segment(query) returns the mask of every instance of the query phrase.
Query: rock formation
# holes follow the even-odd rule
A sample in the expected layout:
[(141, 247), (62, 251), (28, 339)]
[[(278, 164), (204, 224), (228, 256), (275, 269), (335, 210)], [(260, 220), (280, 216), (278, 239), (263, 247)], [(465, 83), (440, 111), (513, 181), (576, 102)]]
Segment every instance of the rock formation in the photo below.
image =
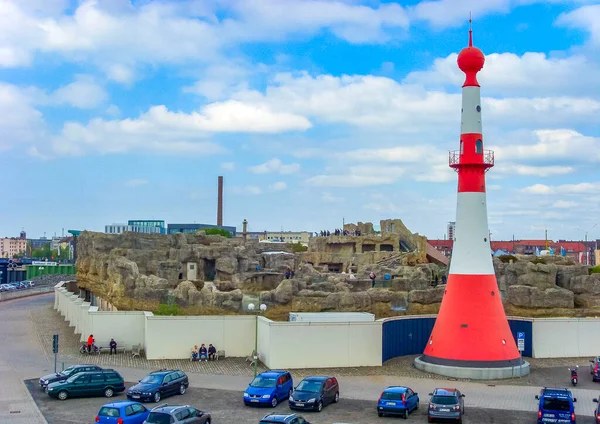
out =
[[(242, 313), (246, 296), (269, 306), (269, 313), (279, 312), (282, 319), (291, 311), (360, 311), (373, 312), (380, 316), (436, 313), (446, 290), (444, 285), (432, 286), (448, 270), (436, 263), (429, 263), (423, 245), (425, 238), (409, 232), (399, 220), (382, 221), (382, 235), (316, 237), (311, 240), (308, 252), (294, 254), (285, 245), (199, 234), (183, 234), (167, 235), (131, 233), (118, 235), (84, 232), (78, 238), (77, 278), (79, 287), (87, 289), (121, 309), (155, 310), (160, 303), (175, 303), (196, 313)], [(493, 258), (500, 291), (507, 313), (513, 315), (538, 316), (597, 314), (600, 309), (600, 274), (589, 274), (589, 267), (572, 263), (561, 257), (517, 257)], [(368, 275), (372, 272), (376, 274), (377, 285), (373, 287)], [(287, 270), (295, 272), (288, 280), (284, 277)], [(369, 228), (369, 224), (359, 223), (361, 230)]]

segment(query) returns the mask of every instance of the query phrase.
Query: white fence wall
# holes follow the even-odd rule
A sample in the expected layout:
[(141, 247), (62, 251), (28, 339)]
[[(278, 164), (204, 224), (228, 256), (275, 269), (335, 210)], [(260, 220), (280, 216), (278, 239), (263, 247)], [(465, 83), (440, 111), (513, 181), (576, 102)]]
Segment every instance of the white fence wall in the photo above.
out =
[(89, 334), (93, 334), (96, 341), (101, 344), (107, 345), (112, 337), (118, 342), (120, 346), (129, 351), (133, 345), (141, 344), (145, 345), (145, 319), (144, 312), (139, 311), (121, 311), (117, 312), (105, 311), (97, 311), (95, 312), (89, 312), (89, 329), (87, 333), (81, 333), (86, 338)]
[(382, 366), (382, 322), (315, 323), (293, 322), (276, 322), (265, 320), (258, 333), (269, 331), (268, 339), (269, 345), (260, 347), (262, 351), (268, 351), (260, 357), (269, 368), (316, 368), (339, 367)]
[(254, 348), (255, 332), (255, 316), (155, 316), (146, 314), (145, 326), (146, 354), (147, 359), (185, 359), (190, 357), (192, 347), (204, 343), (207, 348), (210, 342), (219, 350), (224, 350), (227, 357), (244, 357), (250, 354)]
[(600, 319), (596, 318), (548, 318), (546, 319), (534, 319), (532, 331), (533, 343), (533, 358), (541, 358), (580, 357), (592, 357), (600, 354)]

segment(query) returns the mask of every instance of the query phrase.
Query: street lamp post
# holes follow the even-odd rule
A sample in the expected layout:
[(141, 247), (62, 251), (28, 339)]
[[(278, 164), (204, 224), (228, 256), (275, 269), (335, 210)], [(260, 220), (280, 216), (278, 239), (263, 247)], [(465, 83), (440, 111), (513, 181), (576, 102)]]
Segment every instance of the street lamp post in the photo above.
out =
[(253, 355), (254, 373), (254, 377), (258, 376), (257, 375), (258, 359), (258, 318), (259, 314), (267, 310), (267, 304), (260, 304), (259, 308), (260, 309), (256, 310), (254, 303), (248, 304), (248, 309), (250, 312), (255, 314), (255, 345)]
[(598, 225), (597, 223), (592, 226), (586, 231), (579, 228), (577, 228), (575, 229), (585, 233), (585, 243), (586, 261), (586, 265), (589, 265), (589, 250), (587, 242), (588, 242), (588, 234), (592, 229)]

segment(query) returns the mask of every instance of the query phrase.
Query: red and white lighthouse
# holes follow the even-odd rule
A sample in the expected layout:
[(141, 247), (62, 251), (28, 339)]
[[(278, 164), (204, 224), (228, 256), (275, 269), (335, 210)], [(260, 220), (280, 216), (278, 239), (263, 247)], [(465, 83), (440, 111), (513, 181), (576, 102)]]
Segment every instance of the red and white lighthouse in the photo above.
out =
[(506, 317), (496, 279), (491, 254), (487, 213), (485, 175), (494, 164), (494, 153), (484, 149), (482, 130), (480, 87), (476, 75), (483, 67), (485, 59), (482, 51), (472, 45), (472, 31), (470, 27), (469, 32), (469, 46), (463, 49), (458, 56), (458, 67), (467, 75), (462, 90), (462, 101), (460, 150), (450, 152), (448, 164), (458, 172), (457, 213), (452, 256), (446, 288), (437, 318), (423, 355), (414, 362), (416, 367), (427, 371), (449, 376), (481, 379), (510, 377), (529, 374), (529, 364), (522, 361)]

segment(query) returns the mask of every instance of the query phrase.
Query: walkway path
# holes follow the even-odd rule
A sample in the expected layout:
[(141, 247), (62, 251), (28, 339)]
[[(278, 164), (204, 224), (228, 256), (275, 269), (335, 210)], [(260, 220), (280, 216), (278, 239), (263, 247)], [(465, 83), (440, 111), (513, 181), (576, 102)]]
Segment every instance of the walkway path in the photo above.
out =
[[(0, 326), (0, 340), (11, 340), (9, 347), (9, 357), (18, 358), (12, 366), (0, 362), (0, 378), (4, 387), (5, 373), (12, 372), (13, 381), (35, 378), (52, 371), (53, 365), (47, 348), (51, 345), (51, 334), (60, 327), (60, 333), (71, 332), (68, 344), (60, 358), (68, 363), (81, 361), (81, 357), (72, 355), (73, 343), (77, 346), (72, 330), (61, 320), (59, 315), (51, 310), (52, 295), (0, 303), (0, 319), (11, 324)], [(421, 395), (422, 402), (426, 402), (428, 393), (435, 387), (458, 387), (466, 394), (465, 403), (467, 407), (476, 407), (498, 409), (510, 409), (535, 412), (538, 406), (534, 396), (539, 393), (540, 386), (512, 385), (489, 385), (480, 383), (423, 378), (407, 376), (364, 375), (362, 376), (339, 376), (342, 397), (357, 399), (377, 401), (382, 389), (389, 385), (406, 385), (411, 387)], [(121, 363), (112, 363), (113, 367), (120, 371), (127, 381), (138, 381), (152, 368), (156, 368), (162, 363), (185, 369), (194, 366), (193, 370), (187, 370), (192, 387), (241, 391), (245, 389), (252, 375), (252, 370), (248, 365), (237, 359), (232, 359), (227, 370), (221, 369), (225, 362), (202, 369), (206, 365), (184, 361), (131, 361), (124, 355), (118, 355), (121, 359), (104, 355), (100, 357), (86, 357), (87, 361), (121, 361)], [(578, 415), (593, 416), (595, 404), (591, 400), (599, 395), (600, 390), (573, 389), (574, 396), (578, 399), (576, 410)], [(39, 324), (40, 317), (35, 316), (42, 309), (55, 318), (43, 319), (46, 324)], [(24, 396), (15, 391), (15, 403), (18, 397), (23, 405), (31, 402)], [(16, 424), (42, 421), (22, 421), (10, 420)], [(306, 371), (293, 372), (297, 379)], [(224, 375), (226, 371), (239, 375)], [(46, 329), (45, 325), (55, 327)], [(28, 308), (33, 313), (27, 314)]]

